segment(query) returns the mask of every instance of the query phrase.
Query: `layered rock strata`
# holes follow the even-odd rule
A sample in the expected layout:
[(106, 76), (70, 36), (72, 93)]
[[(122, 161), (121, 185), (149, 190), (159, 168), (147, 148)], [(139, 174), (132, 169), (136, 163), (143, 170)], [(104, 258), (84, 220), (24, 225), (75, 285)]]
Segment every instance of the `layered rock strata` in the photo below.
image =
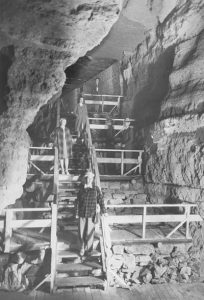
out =
[[(147, 192), (151, 203), (171, 203), (190, 202), (198, 204), (200, 215), (204, 216), (204, 204), (203, 200), (204, 186), (204, 174), (203, 164), (204, 154), (203, 150), (204, 144), (203, 132), (204, 104), (204, 71), (202, 66), (204, 59), (203, 51), (204, 45), (204, 7), (202, 1), (178, 1), (176, 6), (162, 22), (158, 22), (156, 29), (152, 31), (143, 43), (137, 47), (135, 54), (130, 57), (124, 57), (122, 64), (122, 72), (124, 77), (126, 98), (124, 104), (123, 111), (136, 119), (136, 126), (135, 137), (138, 147), (144, 147), (144, 169)], [(196, 231), (192, 224), (192, 232), (200, 242), (194, 244), (198, 252), (202, 247), (202, 229), (198, 226)]]

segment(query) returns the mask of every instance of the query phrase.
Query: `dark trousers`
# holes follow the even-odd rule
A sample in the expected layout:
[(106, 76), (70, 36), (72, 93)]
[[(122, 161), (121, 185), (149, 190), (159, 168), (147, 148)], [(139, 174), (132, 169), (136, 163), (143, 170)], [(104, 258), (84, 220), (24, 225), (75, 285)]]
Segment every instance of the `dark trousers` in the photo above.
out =
[(94, 234), (95, 228), (95, 224), (93, 223), (93, 219), (92, 217), (88, 218), (79, 217), (79, 227), (78, 225), (79, 233), (79, 237), (81, 245), (81, 248), (84, 248), (86, 252), (87, 251), (92, 251), (93, 249)]

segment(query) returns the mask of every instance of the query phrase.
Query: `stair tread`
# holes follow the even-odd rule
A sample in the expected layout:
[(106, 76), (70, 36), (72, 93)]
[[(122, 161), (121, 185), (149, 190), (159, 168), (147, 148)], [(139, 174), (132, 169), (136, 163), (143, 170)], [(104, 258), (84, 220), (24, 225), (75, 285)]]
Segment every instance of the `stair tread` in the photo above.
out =
[[(80, 257), (78, 253), (77, 252), (66, 250), (68, 251), (64, 250), (59, 250), (58, 253), (58, 257), (67, 258), (76, 258)], [(95, 250), (94, 250), (91, 255), (91, 257), (100, 257), (101, 255), (101, 253)]]
[(91, 261), (87, 261), (83, 263), (61, 263), (57, 264), (57, 272), (73, 272), (88, 271), (92, 271), (94, 269), (101, 269), (102, 267), (99, 263)]
[(72, 277), (58, 278), (57, 277), (55, 282), (57, 287), (72, 287), (87, 286), (91, 287), (94, 286), (104, 286), (104, 282), (102, 279), (91, 276), (82, 276), (80, 277)]

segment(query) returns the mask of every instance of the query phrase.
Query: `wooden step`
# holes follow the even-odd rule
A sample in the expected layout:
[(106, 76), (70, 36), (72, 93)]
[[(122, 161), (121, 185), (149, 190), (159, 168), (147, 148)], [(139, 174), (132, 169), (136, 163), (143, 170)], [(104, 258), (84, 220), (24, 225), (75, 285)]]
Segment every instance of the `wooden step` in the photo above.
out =
[(68, 187), (59, 186), (59, 192), (77, 192), (78, 190), (78, 188)]
[[(66, 250), (68, 251), (64, 250), (60, 250), (57, 255), (59, 256), (57, 257), (64, 258), (76, 258), (80, 257), (78, 253), (77, 252)], [(96, 250), (92, 251), (90, 258), (91, 257), (100, 257), (101, 255), (101, 253)]]
[(67, 200), (71, 201), (75, 201), (77, 197), (78, 196), (74, 196), (64, 195), (65, 196), (60, 196), (60, 201), (59, 199), (58, 203), (62, 201), (62, 202)]
[(80, 277), (71, 277), (59, 278), (57, 277), (55, 281), (56, 287), (60, 288), (64, 288), (81, 287), (100, 288), (104, 288), (104, 282), (102, 279), (91, 276), (84, 276)]
[(73, 204), (69, 204), (71, 203), (62, 202), (64, 203), (58, 203), (58, 208), (73, 208), (76, 206)]
[(102, 181), (129, 181), (135, 178), (142, 177), (142, 175), (125, 176), (123, 176), (125, 175), (100, 175), (101, 182)]
[(74, 272), (78, 273), (83, 272), (90, 272), (94, 269), (98, 269), (98, 270), (102, 269), (102, 267), (99, 263), (92, 261), (88, 262), (80, 263), (71, 263), (73, 262), (65, 263), (61, 263), (57, 264), (57, 268), (56, 269), (58, 273), (70, 273)]

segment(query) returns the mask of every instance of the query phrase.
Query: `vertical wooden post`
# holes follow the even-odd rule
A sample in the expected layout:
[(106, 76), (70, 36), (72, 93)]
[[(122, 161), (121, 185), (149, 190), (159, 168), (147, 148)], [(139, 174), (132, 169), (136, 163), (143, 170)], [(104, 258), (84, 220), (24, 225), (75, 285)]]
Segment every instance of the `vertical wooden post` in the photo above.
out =
[(186, 216), (186, 237), (187, 239), (190, 238), (189, 227), (189, 222), (190, 210), (190, 206), (186, 206), (185, 212)]
[(104, 98), (102, 94), (101, 98), (102, 102), (102, 114), (104, 111)]
[(50, 288), (50, 292), (53, 293), (55, 288), (55, 276), (56, 272), (57, 254), (57, 204), (52, 204), (51, 225), (51, 271)]
[(121, 153), (121, 175), (123, 175), (124, 171), (124, 150), (122, 150)]
[(10, 248), (12, 232), (12, 223), (13, 211), (9, 209), (7, 209), (6, 212), (5, 229), (5, 247), (4, 252), (10, 253), (8, 252), (10, 252)]
[(142, 169), (142, 152), (139, 152), (138, 162), (139, 164), (139, 173), (140, 175), (142, 171), (141, 167)]
[(145, 205), (143, 208), (143, 212), (142, 227), (142, 239), (145, 239), (146, 231), (146, 211), (147, 209)]
[(58, 127), (59, 126), (60, 116), (60, 111), (61, 101), (62, 100), (58, 99), (57, 103), (57, 107), (56, 122), (56, 126)]

